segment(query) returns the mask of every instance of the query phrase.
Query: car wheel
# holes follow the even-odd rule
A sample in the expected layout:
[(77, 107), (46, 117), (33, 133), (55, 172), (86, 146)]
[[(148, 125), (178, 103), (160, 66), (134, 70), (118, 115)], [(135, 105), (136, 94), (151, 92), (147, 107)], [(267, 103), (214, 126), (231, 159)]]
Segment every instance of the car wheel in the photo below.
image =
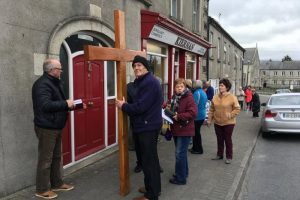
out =
[(262, 131), (262, 128), (260, 131), (262, 135), (263, 138), (269, 138), (270, 137), (270, 133), (268, 132)]

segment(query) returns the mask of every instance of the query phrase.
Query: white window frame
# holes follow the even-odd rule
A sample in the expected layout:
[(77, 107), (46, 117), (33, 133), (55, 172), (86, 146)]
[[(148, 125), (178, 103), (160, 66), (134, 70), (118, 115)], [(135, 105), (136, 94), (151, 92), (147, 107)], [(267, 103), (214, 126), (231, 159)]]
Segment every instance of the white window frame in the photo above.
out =
[[(182, 20), (182, 0), (170, 0), (171, 9), (170, 12), (171, 16), (179, 20)], [(173, 13), (173, 7), (176, 6), (175, 11), (176, 9), (176, 13)], [(173, 1), (176, 1), (174, 6)]]

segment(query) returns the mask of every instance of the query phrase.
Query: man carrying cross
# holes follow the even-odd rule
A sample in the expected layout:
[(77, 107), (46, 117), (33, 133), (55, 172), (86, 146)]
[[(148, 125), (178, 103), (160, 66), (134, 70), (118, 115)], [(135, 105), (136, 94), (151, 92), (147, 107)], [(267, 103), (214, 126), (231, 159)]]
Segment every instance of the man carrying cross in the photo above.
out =
[(145, 187), (140, 188), (138, 192), (144, 193), (144, 196), (134, 198), (134, 200), (157, 200), (161, 190), (160, 168), (157, 150), (157, 140), (159, 132), (161, 129), (162, 125), (161, 106), (163, 102), (162, 90), (159, 82), (149, 70), (149, 64), (145, 57), (139, 56), (135, 56), (132, 65), (136, 78), (134, 82), (136, 90), (136, 94), (133, 98), (132, 103), (126, 103), (123, 96), (123, 100), (116, 100), (117, 107), (129, 115), (131, 119), (133, 134), (136, 134), (138, 142), (141, 148), (140, 147), (142, 162), (142, 167), (144, 175), (144, 181)]

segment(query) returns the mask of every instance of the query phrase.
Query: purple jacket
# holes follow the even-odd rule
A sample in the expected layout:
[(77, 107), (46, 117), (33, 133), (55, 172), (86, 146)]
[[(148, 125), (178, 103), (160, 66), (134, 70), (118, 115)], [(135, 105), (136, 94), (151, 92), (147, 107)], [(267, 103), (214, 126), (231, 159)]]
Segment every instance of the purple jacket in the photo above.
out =
[(194, 121), (198, 113), (198, 110), (192, 94), (193, 93), (189, 92), (184, 96), (182, 96), (179, 102), (179, 106), (177, 111), (178, 121), (174, 120), (172, 121), (175, 122), (171, 125), (171, 129), (172, 131), (174, 136), (194, 136), (195, 132)]

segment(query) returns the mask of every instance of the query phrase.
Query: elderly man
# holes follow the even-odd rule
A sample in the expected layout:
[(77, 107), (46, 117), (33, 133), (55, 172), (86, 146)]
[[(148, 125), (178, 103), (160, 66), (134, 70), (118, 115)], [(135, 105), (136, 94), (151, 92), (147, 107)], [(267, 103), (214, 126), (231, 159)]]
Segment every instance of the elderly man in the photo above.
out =
[(135, 95), (130, 102), (125, 102), (125, 100), (116, 100), (117, 107), (127, 113), (130, 117), (133, 133), (135, 136), (140, 148), (140, 152), (142, 168), (144, 175), (144, 181), (145, 187), (140, 188), (138, 191), (145, 194), (144, 195), (133, 199), (136, 200), (157, 200), (161, 190), (160, 168), (157, 150), (157, 138), (162, 126), (161, 105), (162, 107), (163, 99), (162, 92), (160, 84), (158, 80), (149, 70), (150, 67), (146, 58), (139, 56), (135, 56), (132, 65), (134, 72), (136, 78), (134, 82), (135, 90)]
[(62, 132), (68, 117), (68, 111), (75, 107), (73, 100), (67, 99), (66, 98), (61, 87), (60, 76), (62, 72), (62, 67), (60, 61), (53, 59), (48, 59), (44, 61), (43, 68), (44, 74), (33, 84), (32, 91), (32, 97), (33, 103), (35, 132), (39, 142), (38, 147), (38, 159), (36, 181), (36, 196), (45, 199), (52, 199), (57, 197), (57, 195), (54, 191), (65, 191), (72, 190), (74, 187), (70, 185), (63, 183), (62, 176), (61, 150)]

